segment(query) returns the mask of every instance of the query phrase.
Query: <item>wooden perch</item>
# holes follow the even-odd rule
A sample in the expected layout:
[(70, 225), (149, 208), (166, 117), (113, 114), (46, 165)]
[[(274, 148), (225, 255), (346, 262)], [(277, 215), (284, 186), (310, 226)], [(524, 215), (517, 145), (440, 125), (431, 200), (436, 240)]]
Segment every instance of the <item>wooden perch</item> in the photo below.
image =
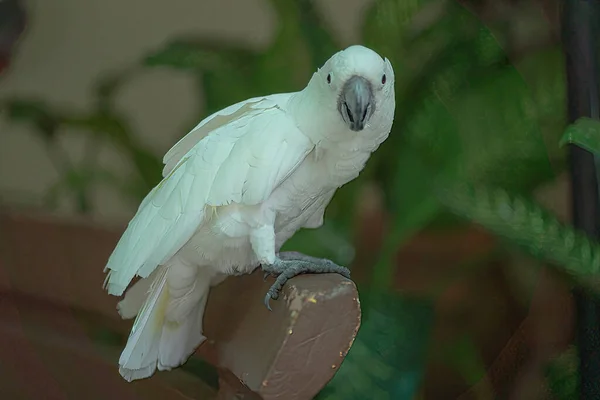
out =
[[(187, 366), (170, 372), (159, 372), (149, 379), (128, 384), (117, 373), (117, 359), (133, 322), (120, 320), (115, 308), (118, 299), (102, 291), (103, 268), (122, 231), (102, 228), (81, 220), (67, 221), (48, 216), (4, 213), (0, 216), (0, 341), (0, 358), (4, 361), (0, 371), (5, 376), (19, 375), (6, 386), (0, 380), (0, 398), (13, 398), (16, 392), (31, 393), (31, 398), (95, 397), (195, 399), (312, 399), (335, 374), (351, 345), (360, 325), (360, 307), (354, 283), (336, 274), (298, 276), (288, 282), (280, 299), (272, 302), (273, 312), (266, 310), (262, 300), (273, 278), (263, 282), (262, 273), (229, 278), (211, 291), (205, 316), (205, 334), (209, 339), (197, 350), (200, 357), (218, 368), (218, 389), (189, 373)], [(93, 335), (103, 331), (118, 336), (118, 343), (111, 346), (99, 343)], [(13, 364), (21, 367), (4, 372), (4, 366)], [(25, 373), (27, 369), (38, 370), (37, 374)]]

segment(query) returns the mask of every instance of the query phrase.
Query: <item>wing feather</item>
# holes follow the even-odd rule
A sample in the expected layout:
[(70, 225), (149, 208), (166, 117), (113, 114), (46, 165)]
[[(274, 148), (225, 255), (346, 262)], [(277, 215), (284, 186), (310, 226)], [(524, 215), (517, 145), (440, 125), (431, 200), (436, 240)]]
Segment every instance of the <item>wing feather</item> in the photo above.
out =
[(264, 98), (256, 97), (232, 105), (218, 112), (212, 114), (203, 120), (186, 135), (177, 142), (165, 155), (163, 159), (165, 166), (163, 170), (163, 177), (166, 177), (178, 163), (184, 155), (196, 145), (200, 141), (216, 129), (233, 121), (240, 117), (247, 111), (247, 107), (259, 102)]
[(275, 188), (290, 175), (312, 150), (313, 143), (300, 132), (292, 119), (271, 99), (252, 99), (225, 109), (223, 113), (209, 117), (187, 136), (180, 140), (165, 156), (164, 178), (144, 199), (109, 259), (105, 270), (109, 270), (107, 285), (109, 293), (120, 296), (135, 276), (147, 277), (160, 265), (164, 264), (187, 242), (202, 223), (208, 206), (216, 207), (234, 203), (254, 205), (266, 200)]

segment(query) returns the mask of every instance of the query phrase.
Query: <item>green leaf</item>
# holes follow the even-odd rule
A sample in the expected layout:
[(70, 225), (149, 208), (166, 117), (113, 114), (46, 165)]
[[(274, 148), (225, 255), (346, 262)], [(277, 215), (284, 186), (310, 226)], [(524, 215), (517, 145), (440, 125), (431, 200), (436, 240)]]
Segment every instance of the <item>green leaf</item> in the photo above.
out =
[(432, 4), (432, 1), (424, 0), (381, 0), (376, 2), (367, 10), (362, 31), (365, 44), (372, 49), (389, 58), (393, 65), (397, 75), (401, 76), (400, 72), (407, 63), (402, 54), (398, 54), (406, 44), (409, 28), (414, 16), (427, 4)]
[(56, 209), (60, 198), (63, 193), (68, 193), (68, 188), (66, 187), (66, 183), (64, 179), (60, 179), (56, 182), (55, 182), (46, 189), (42, 197), (42, 204), (46, 207), (50, 209)]
[(352, 234), (356, 221), (357, 202), (359, 198), (360, 191), (368, 180), (368, 174), (363, 171), (358, 178), (346, 184), (337, 190), (332, 200), (325, 211), (325, 219), (334, 223), (339, 231), (345, 232), (348, 238)]
[[(135, 203), (139, 203), (140, 197), (139, 189), (140, 184), (137, 182), (128, 182), (118, 175), (101, 167), (97, 166), (92, 168), (84, 167), (69, 169), (53, 184), (46, 190), (43, 201), (46, 206), (51, 208), (55, 208), (61, 195), (69, 195), (74, 196), (78, 206), (78, 211), (85, 213), (91, 211), (91, 205), (89, 199), (89, 194), (93, 185), (102, 184), (115, 188)], [(144, 192), (141, 197), (145, 196), (148, 193)]]
[(192, 73), (196, 76), (204, 94), (205, 108), (203, 116), (209, 115), (230, 105), (249, 98), (268, 93), (258, 93), (257, 86), (257, 67), (260, 57), (252, 51), (241, 46), (229, 42), (209, 41), (203, 38), (187, 37), (180, 37), (170, 42), (162, 48), (146, 56), (142, 63), (145, 67), (167, 67)]
[(163, 165), (161, 159), (145, 149), (143, 145), (136, 140), (131, 128), (124, 117), (114, 112), (100, 112), (69, 117), (60, 122), (66, 126), (83, 130), (87, 130), (112, 142), (118, 148), (130, 157), (131, 161), (145, 185), (142, 197), (158, 183), (161, 179)]
[(372, 290), (381, 290), (392, 285), (394, 272), (396, 268), (395, 260), (398, 250), (401, 246), (430, 222), (439, 213), (439, 206), (436, 200), (431, 197), (426, 197), (423, 201), (415, 205), (406, 219), (394, 219), (399, 222), (386, 237), (378, 260), (375, 264), (373, 271), (372, 282)]
[(546, 369), (546, 376), (553, 398), (557, 400), (569, 400), (578, 398), (579, 375), (578, 370), (579, 360), (576, 347), (572, 345), (569, 349), (550, 362)]
[[(514, 67), (498, 65), (492, 68), (476, 69), (480, 73), (471, 75), (466, 87), (456, 80), (468, 70), (454, 71), (459, 75), (444, 74), (435, 80), (429, 94), (423, 98), (420, 109), (404, 121), (403, 134), (425, 162), (441, 171), (456, 161), (459, 176), (469, 181), (484, 182), (505, 187), (512, 190), (527, 191), (556, 175), (549, 159), (549, 152), (545, 144), (545, 138), (540, 129), (537, 109), (528, 86)], [(558, 140), (554, 131), (554, 140)]]
[(368, 309), (354, 343), (340, 369), (331, 381), (315, 399), (320, 400), (352, 399), (413, 400), (422, 382), (428, 343), (433, 320), (433, 305), (427, 300), (406, 298), (394, 293), (375, 292), (370, 295), (363, 295), (363, 309)]
[(449, 210), (462, 217), (481, 225), (497, 235), (520, 247), (530, 255), (546, 262), (553, 264), (555, 268), (571, 277), (578, 285), (598, 294), (600, 290), (600, 245), (581, 232), (561, 223), (551, 214), (537, 204), (522, 196), (510, 194), (502, 189), (462, 184), (442, 185), (438, 190), (438, 198)]
[[(512, 67), (507, 67), (504, 71), (500, 71), (492, 78), (473, 82), (477, 89), (467, 92), (455, 103), (457, 119), (465, 158), (465, 175), (470, 181), (481, 182), (501, 186), (512, 191), (527, 191), (543, 182), (555, 177), (555, 172), (550, 163), (547, 149), (538, 123), (535, 104), (532, 100), (529, 89), (518, 72)], [(559, 137), (555, 137), (555, 144)]]
[(560, 146), (563, 146), (567, 144), (575, 144), (594, 154), (596, 156), (600, 156), (600, 121), (589, 118), (580, 118), (573, 124), (568, 127), (560, 141)]
[(325, 219), (323, 226), (317, 229), (303, 229), (294, 234), (283, 246), (281, 251), (296, 251), (315, 256), (329, 259), (341, 265), (350, 266), (353, 260), (355, 251), (353, 245), (349, 239), (348, 231), (339, 228), (335, 221)]
[(260, 89), (256, 90), (256, 82), (250, 77), (253, 75), (243, 73), (237, 68), (224, 67), (218, 70), (207, 70), (198, 75), (202, 82), (205, 104), (204, 117), (231, 105), (244, 100), (269, 93), (261, 93)]
[(560, 45), (551, 48), (529, 54), (515, 63), (515, 67), (526, 83), (529, 89), (533, 104), (535, 104), (535, 113), (551, 162), (555, 162), (557, 158), (564, 158), (564, 151), (558, 149), (555, 143), (563, 133), (567, 125), (567, 110), (565, 106), (567, 99), (565, 83), (566, 79), (564, 53)]
[(32, 123), (44, 137), (45, 139), (50, 140), (54, 138), (57, 132), (60, 118), (54, 110), (46, 103), (40, 100), (11, 99), (3, 101), (0, 107), (2, 111), (6, 112), (7, 117), (13, 122), (26, 123)]
[(260, 54), (252, 79), (255, 83), (261, 94), (279, 93), (299, 90), (305, 87), (314, 70), (314, 62), (311, 57), (310, 48), (305, 36), (306, 32), (303, 25), (303, 12), (311, 12), (306, 10), (308, 0), (271, 0), (270, 2), (277, 15), (277, 31), (272, 45)]
[(94, 85), (94, 91), (96, 99), (96, 106), (98, 110), (106, 112), (111, 111), (114, 105), (116, 96), (123, 85), (124, 85), (135, 77), (140, 71), (140, 67), (137, 65), (122, 70), (109, 73), (99, 79)]
[[(467, 335), (462, 335), (449, 344), (444, 347), (442, 358), (444, 359), (446, 365), (451, 367), (462, 376), (465, 383), (470, 386), (473, 386), (480, 382), (482, 378), (486, 375), (486, 366), (476, 345), (472, 339)], [(485, 399), (493, 399), (493, 389), (489, 384), (482, 387), (487, 391)]]
[(163, 48), (149, 54), (143, 59), (142, 64), (148, 67), (168, 67), (181, 70), (190, 71), (205, 71), (209, 70), (214, 71), (223, 68), (244, 68), (254, 63), (255, 58), (255, 54), (251, 51), (234, 43), (222, 41), (208, 41), (204, 38), (192, 37), (180, 37), (166, 44)]
[(389, 231), (385, 238), (379, 258), (375, 264), (372, 280), (373, 290), (388, 287), (393, 280), (393, 275), (396, 268), (395, 257), (400, 247), (415, 234), (431, 222), (441, 212), (441, 207), (434, 194), (432, 183), (440, 173), (446, 175), (453, 171), (453, 165), (449, 165), (445, 168), (439, 170), (431, 168), (428, 164), (423, 161), (413, 147), (409, 146), (400, 147), (397, 155), (398, 159), (394, 175), (396, 179), (388, 184), (392, 186), (389, 193), (391, 206), (393, 213)]
[(326, 27), (327, 25), (315, 7), (316, 0), (301, 0), (297, 2), (299, 8), (300, 28), (312, 59), (312, 69), (315, 70), (323, 64), (335, 53), (340, 50), (340, 46), (334, 38), (332, 34)]

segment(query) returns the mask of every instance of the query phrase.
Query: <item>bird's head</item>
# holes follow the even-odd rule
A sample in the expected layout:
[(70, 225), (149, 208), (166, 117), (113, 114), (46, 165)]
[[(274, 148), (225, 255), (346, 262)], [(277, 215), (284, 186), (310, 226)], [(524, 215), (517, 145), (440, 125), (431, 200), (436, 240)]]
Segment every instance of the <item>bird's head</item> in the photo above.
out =
[(369, 125), (369, 121), (381, 112), (389, 114), (381, 116), (392, 118), (395, 105), (394, 92), (394, 72), (391, 64), (387, 58), (383, 58), (371, 49), (358, 45), (353, 45), (335, 54), (318, 70), (313, 79), (320, 79), (320, 90), (330, 104), (334, 104), (341, 119), (351, 131), (359, 132)]

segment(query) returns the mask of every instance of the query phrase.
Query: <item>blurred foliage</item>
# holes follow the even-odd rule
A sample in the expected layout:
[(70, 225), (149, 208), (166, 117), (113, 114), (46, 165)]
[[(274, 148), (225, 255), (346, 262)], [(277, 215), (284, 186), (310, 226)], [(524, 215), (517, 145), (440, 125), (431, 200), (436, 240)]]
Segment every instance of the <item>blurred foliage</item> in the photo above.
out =
[(432, 302), (422, 299), (407, 298), (393, 292), (375, 292), (369, 295), (362, 292), (361, 296), (369, 299), (369, 314), (363, 322), (360, 330), (339, 371), (328, 385), (315, 399), (320, 400), (329, 400), (342, 399), (346, 400), (379, 399), (412, 399), (419, 388), (423, 377), (429, 338), (434, 316)]
[(577, 349), (575, 346), (571, 346), (568, 350), (563, 353), (550, 362), (546, 369), (546, 374), (550, 387), (550, 391), (554, 400), (570, 400), (578, 398), (578, 386), (579, 382), (578, 373), (578, 362), (579, 364)]
[[(447, 364), (453, 367), (455, 371), (459, 373), (468, 385), (473, 386), (479, 383), (486, 373), (486, 369), (478, 348), (476, 348), (472, 339), (466, 335), (462, 335), (455, 340), (450, 345), (445, 348), (445, 353), (441, 355), (446, 359)], [(490, 384), (484, 386), (486, 398), (493, 398), (493, 390)]]
[[(509, 62), (498, 40), (479, 18), (456, 2), (384, 0), (377, 2), (369, 12), (365, 26), (365, 40), (367, 45), (389, 56), (399, 77), (397, 85), (397, 115), (390, 138), (369, 163), (366, 176), (371, 170), (386, 191), (389, 209), (394, 213), (394, 219), (380, 261), (375, 270), (374, 286), (384, 286), (389, 282), (394, 266), (390, 261), (399, 246), (424, 227), (447, 227), (457, 223), (434, 197), (431, 182), (437, 179), (456, 179), (497, 184), (509, 190), (527, 192), (555, 176), (557, 170), (563, 167), (563, 154), (554, 146), (547, 148), (545, 141), (556, 144), (564, 126), (564, 90), (544, 91), (545, 87), (556, 87), (556, 82), (562, 82), (563, 67), (561, 57), (551, 61), (537, 54), (528, 55), (515, 66)], [(531, 74), (527, 83), (518, 69), (521, 62), (527, 69), (545, 70), (544, 74)], [(541, 117), (549, 114), (563, 120), (563, 124), (541, 124)], [(545, 99), (544, 109), (537, 109), (539, 96)], [(431, 22), (426, 25), (414, 23), (424, 20)]]
[[(99, 100), (97, 109), (88, 112), (60, 109), (43, 101), (17, 98), (0, 101), (0, 107), (9, 119), (16, 123), (32, 124), (40, 134), (48, 148), (54, 165), (61, 176), (60, 180), (49, 188), (46, 197), (46, 205), (51, 206), (56, 204), (61, 193), (76, 197), (79, 211), (84, 213), (91, 211), (89, 196), (92, 187), (99, 182), (114, 187), (133, 202), (138, 203), (159, 180), (162, 167), (161, 160), (144, 148), (135, 135), (124, 117), (117, 112), (103, 107)], [(126, 155), (137, 171), (137, 175), (129, 179), (116, 172), (98, 164), (95, 156), (98, 151), (98, 144), (102, 141), (106, 141)], [(75, 166), (66, 152), (61, 148), (58, 136), (65, 129), (71, 129), (76, 132), (87, 133), (86, 153), (82, 165)]]
[[(420, 389), (431, 317), (430, 299), (413, 300), (391, 292), (396, 255), (400, 247), (423, 229), (447, 229), (473, 220), (511, 243), (517, 243), (528, 253), (550, 262), (589, 288), (600, 265), (598, 247), (526, 199), (533, 189), (554, 178), (565, 166), (564, 152), (557, 146), (566, 125), (564, 61), (558, 45), (541, 48), (509, 60), (506, 49), (509, 41), (502, 31), (489, 29), (473, 11), (453, 0), (377, 0), (365, 11), (362, 32), (363, 43), (389, 58), (395, 68), (397, 109), (391, 136), (372, 157), (360, 177), (340, 189), (327, 210), (325, 225), (322, 229), (301, 231), (286, 243), (285, 249), (308, 252), (349, 265), (354, 257), (352, 239), (358, 195), (366, 181), (377, 183), (384, 191), (391, 218), (382, 252), (369, 282), (360, 282), (364, 321), (355, 343), (335, 378), (319, 397), (325, 399), (372, 398), (372, 393), (386, 393), (394, 399), (413, 399)], [(114, 104), (120, 88), (146, 68), (166, 68), (194, 76), (206, 108), (190, 124), (190, 129), (202, 118), (235, 102), (266, 94), (299, 90), (305, 86), (313, 71), (342, 46), (329, 30), (311, 0), (270, 0), (280, 22), (272, 43), (264, 50), (254, 50), (242, 44), (189, 36), (176, 38), (150, 54), (145, 55), (138, 65), (105, 76), (96, 86), (94, 107), (86, 112), (61, 109), (36, 99), (7, 99), (1, 103), (7, 117), (16, 123), (32, 123), (56, 156), (56, 166), (63, 178), (49, 190), (49, 202), (55, 203), (61, 194), (76, 196), (81, 211), (89, 211), (88, 191), (98, 182), (115, 186), (136, 204), (161, 179), (161, 158), (149, 152)], [(93, 150), (102, 140), (111, 143), (128, 157), (137, 174), (125, 178), (92, 161), (75, 167), (61, 151), (56, 138), (64, 127), (87, 133)], [(481, 366), (468, 338), (461, 341), (446, 357), (470, 383), (481, 374)], [(571, 129), (567, 140), (583, 146), (599, 145), (592, 135), (581, 134), (581, 126), (588, 132), (596, 128), (584, 121)]]

